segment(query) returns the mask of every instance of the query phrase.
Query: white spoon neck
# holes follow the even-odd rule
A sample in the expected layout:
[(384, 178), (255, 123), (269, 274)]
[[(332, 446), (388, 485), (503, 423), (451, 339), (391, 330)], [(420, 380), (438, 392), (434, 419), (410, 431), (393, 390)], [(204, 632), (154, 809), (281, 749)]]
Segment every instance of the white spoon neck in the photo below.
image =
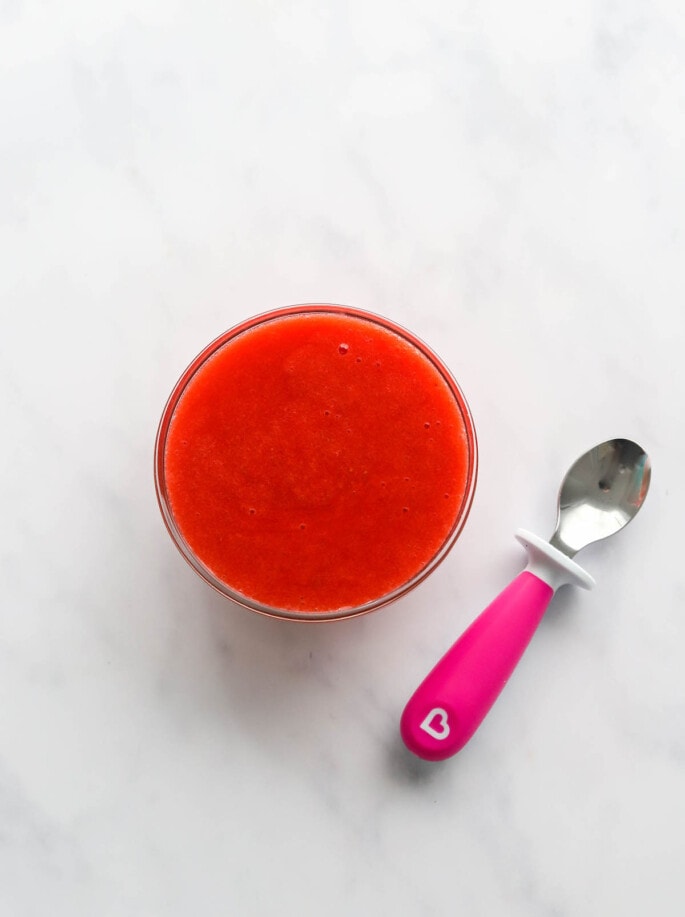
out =
[(594, 578), (578, 564), (559, 548), (554, 546), (548, 541), (526, 530), (519, 529), (515, 536), (528, 552), (529, 560), (526, 570), (545, 582), (555, 591), (563, 585), (568, 584), (576, 585), (586, 589), (591, 589), (595, 584)]

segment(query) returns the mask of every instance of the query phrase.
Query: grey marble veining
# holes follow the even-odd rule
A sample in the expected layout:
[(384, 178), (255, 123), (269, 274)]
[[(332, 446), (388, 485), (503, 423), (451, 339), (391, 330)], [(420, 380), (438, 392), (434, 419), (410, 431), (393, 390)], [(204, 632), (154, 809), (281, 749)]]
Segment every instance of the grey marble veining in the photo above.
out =
[[(473, 917), (626, 917), (682, 913), (685, 803), (685, 582), (680, 558), (685, 324), (683, 279), (685, 15), (675, 0), (577, 3), (347, 0), (263, 2), (44, 4), (17, 0), (0, 4), (0, 500), (3, 522), (0, 538), (0, 913), (9, 917), (184, 917), (188, 914)], [(333, 626), (301, 627), (256, 618), (214, 596), (179, 558), (162, 527), (152, 483), (152, 446), (162, 406), (181, 370), (212, 338), (249, 315), (292, 302), (344, 302), (385, 314), (410, 328), (441, 354), (462, 384), (476, 419), (481, 458), (478, 492), (467, 527), (449, 558), (417, 591), (370, 617)], [(638, 520), (613, 540), (587, 549), (581, 560), (598, 581), (593, 593), (561, 592), (508, 687), (474, 739), (454, 760), (435, 767), (413, 758), (398, 741), (398, 715), (413, 688), (459, 633), (524, 564), (512, 534), (520, 525), (550, 535), (560, 478), (577, 454), (611, 435), (635, 438), (653, 454), (653, 487)]]

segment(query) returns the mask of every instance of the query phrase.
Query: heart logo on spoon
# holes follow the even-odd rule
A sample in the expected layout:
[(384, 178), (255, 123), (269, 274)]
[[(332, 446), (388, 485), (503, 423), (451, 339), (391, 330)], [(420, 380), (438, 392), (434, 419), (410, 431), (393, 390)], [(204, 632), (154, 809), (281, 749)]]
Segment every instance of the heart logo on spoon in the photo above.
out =
[[(420, 728), (437, 740), (444, 740), (450, 733), (450, 728), (447, 713), (443, 708), (436, 707), (431, 710), (420, 725)], [(439, 729), (433, 724), (437, 717)]]

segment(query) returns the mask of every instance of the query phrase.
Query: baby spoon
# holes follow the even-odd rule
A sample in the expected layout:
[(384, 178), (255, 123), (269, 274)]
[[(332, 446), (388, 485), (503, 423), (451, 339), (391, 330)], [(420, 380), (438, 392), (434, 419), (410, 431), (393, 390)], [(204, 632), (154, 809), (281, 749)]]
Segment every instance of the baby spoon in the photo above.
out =
[(410, 699), (402, 715), (400, 728), (403, 740), (409, 749), (421, 758), (433, 761), (443, 760), (455, 754), (468, 742), (499, 695), (531, 639), (554, 593), (563, 584), (573, 584), (589, 589), (595, 584), (593, 578), (572, 559), (581, 548), (615, 533), (628, 524), (642, 506), (648, 490), (651, 471), (649, 458), (642, 448), (630, 440), (614, 439), (598, 445), (580, 457), (569, 470), (560, 488), (556, 529), (549, 542), (522, 529), (515, 536), (528, 552), (529, 564), (468, 628), (431, 671)]

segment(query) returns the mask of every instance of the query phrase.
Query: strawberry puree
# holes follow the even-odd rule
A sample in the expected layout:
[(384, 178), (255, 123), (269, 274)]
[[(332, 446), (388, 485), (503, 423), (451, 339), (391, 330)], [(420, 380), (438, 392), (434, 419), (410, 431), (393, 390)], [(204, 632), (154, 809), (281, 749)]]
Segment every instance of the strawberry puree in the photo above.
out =
[(240, 333), (218, 348), (192, 375), (175, 406), (166, 438), (163, 459), (167, 498), (173, 520), (190, 550), (209, 571), (230, 589), (264, 606), (307, 614), (359, 607), (387, 595), (417, 576), (442, 548), (461, 516), (470, 479), (469, 433), (455, 395), (433, 362), (412, 343), (363, 314), (307, 311), (274, 318)]

